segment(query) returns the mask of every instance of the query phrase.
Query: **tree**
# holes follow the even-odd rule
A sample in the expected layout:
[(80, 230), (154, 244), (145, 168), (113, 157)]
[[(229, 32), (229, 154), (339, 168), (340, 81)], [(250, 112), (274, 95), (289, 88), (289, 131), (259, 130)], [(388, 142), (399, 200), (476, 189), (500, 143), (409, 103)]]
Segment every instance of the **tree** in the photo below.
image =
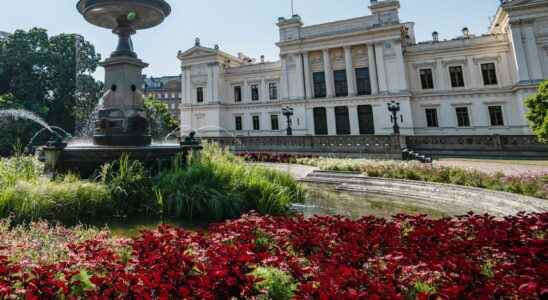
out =
[(177, 119), (171, 115), (168, 108), (167, 104), (166, 104), (151, 97), (145, 98), (144, 104), (146, 115), (150, 123), (150, 133), (153, 139), (162, 139), (171, 132), (179, 127)]
[[(74, 134), (77, 123), (82, 122), (88, 118), (101, 97), (102, 85), (92, 77), (100, 61), (100, 55), (95, 52), (94, 46), (77, 34), (62, 34), (50, 37), (45, 29), (35, 28), (28, 31), (18, 30), (4, 39), (0, 39), (0, 95), (10, 95), (10, 103), (3, 99), (2, 108), (17, 108), (29, 110), (44, 118), (50, 125), (56, 125)], [(23, 143), (27, 142), (29, 136), (36, 130), (31, 126), (24, 132), (19, 130), (19, 137)], [(0, 141), (0, 150), (12, 147), (6, 144), (10, 138), (5, 138)], [(2, 127), (2, 132), (9, 132), (11, 127)], [(12, 126), (12, 124), (4, 124), (4, 126)]]
[(530, 126), (540, 142), (548, 143), (548, 80), (546, 80), (539, 85), (537, 93), (527, 98), (525, 103), (528, 109), (527, 117), (530, 122)]

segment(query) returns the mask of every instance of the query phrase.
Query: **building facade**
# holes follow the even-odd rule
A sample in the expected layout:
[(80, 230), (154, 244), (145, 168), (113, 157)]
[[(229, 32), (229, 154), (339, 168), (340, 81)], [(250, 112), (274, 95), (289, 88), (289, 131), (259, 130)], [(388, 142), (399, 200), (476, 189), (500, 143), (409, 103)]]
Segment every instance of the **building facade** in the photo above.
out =
[(181, 101), (182, 97), (181, 90), (181, 80), (180, 76), (167, 76), (155, 78), (156, 77), (148, 77), (144, 76), (143, 85), (143, 89), (145, 96), (154, 98), (166, 104), (171, 114), (179, 120), (181, 115), (180, 106)]
[(440, 40), (437, 33), (433, 32), (431, 41), (415, 42), (414, 23), (401, 21), (399, 17), (400, 3), (396, 0), (372, 1), (369, 7), (372, 15), (351, 19), (305, 27), (299, 15), (278, 19), (280, 62), (256, 61), (242, 54), (234, 56), (220, 50), (218, 46), (211, 48), (202, 46), (198, 38), (194, 47), (177, 55), (182, 66), (180, 110), (183, 130), (200, 129), (200, 134), (206, 136), (284, 136), (288, 123), (282, 113), (282, 108), (291, 107), (294, 112), (291, 121), (294, 135), (304, 136), (317, 135), (385, 135), (393, 133), (393, 119), (386, 106), (392, 102), (399, 103), (398, 123), (403, 135), (531, 135), (525, 116), (524, 98), (534, 92), (539, 82), (548, 77), (548, 0), (511, 0), (502, 1), (488, 32), (477, 37), (464, 28), (462, 36), (449, 40)]

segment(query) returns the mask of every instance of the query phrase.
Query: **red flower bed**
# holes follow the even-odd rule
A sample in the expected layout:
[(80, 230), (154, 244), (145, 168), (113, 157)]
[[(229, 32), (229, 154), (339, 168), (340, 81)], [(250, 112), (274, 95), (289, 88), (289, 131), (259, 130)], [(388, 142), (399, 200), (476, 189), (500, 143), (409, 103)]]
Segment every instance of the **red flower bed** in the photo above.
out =
[(100, 241), (92, 240), (69, 246), (70, 252), (66, 259), (51, 265), (22, 266), (4, 257), (0, 257), (0, 299), (10, 299), (14, 295), (31, 299), (79, 298), (94, 299), (258, 299), (264, 291), (254, 288), (257, 281), (251, 274), (256, 267), (272, 267), (291, 275), (296, 284), (295, 299), (540, 299), (548, 296), (548, 213), (540, 214), (520, 215), (499, 220), (488, 216), (468, 216), (456, 219), (430, 220), (423, 217), (398, 216), (391, 220), (368, 217), (355, 221), (337, 217), (295, 218), (246, 216), (241, 219), (211, 226), (207, 234), (191, 232), (167, 226), (145, 232), (128, 243), (132, 250), (131, 255), (124, 255)]
[(252, 162), (260, 162), (281, 163), (296, 163), (298, 158), (317, 158), (316, 156), (304, 155), (299, 155), (279, 153), (255, 152), (247, 152), (243, 153), (236, 154), (244, 159), (244, 160)]

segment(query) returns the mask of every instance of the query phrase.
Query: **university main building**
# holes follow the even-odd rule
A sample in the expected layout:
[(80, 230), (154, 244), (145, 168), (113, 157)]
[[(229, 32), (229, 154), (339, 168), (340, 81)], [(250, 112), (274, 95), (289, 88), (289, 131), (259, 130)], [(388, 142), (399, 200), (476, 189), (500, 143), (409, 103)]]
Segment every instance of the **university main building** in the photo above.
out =
[(535, 91), (539, 82), (548, 77), (548, 0), (503, 0), (488, 32), (482, 35), (473, 35), (464, 27), (462, 36), (449, 40), (439, 40), (435, 31), (430, 42), (416, 42), (413, 22), (400, 21), (399, 14), (400, 3), (396, 0), (372, 1), (369, 7), (372, 15), (305, 27), (299, 15), (278, 19), (280, 62), (255, 61), (241, 54), (234, 56), (220, 50), (218, 46), (211, 48), (202, 46), (198, 40), (193, 48), (178, 54), (182, 66), (181, 117), (183, 128), (203, 128), (200, 133), (206, 136), (227, 136), (223, 128), (238, 136), (284, 136), (287, 123), (281, 112), (284, 107), (293, 108), (292, 124), (294, 136), (388, 135), (393, 133), (393, 120), (386, 106), (393, 101), (400, 104), (400, 111), (397, 117), (403, 136), (454, 136), (531, 135), (525, 116), (524, 99)]

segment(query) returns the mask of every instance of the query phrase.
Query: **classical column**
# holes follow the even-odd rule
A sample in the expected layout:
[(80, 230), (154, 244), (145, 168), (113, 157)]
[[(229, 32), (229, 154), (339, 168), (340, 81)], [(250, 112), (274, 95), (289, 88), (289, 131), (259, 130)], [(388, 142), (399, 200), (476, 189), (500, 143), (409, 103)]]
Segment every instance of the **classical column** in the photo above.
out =
[(384, 60), (384, 44), (380, 43), (382, 44), (376, 44), (375, 47), (376, 56), (377, 68), (379, 87), (379, 92), (381, 93), (385, 93), (389, 90), (388, 89), (386, 74)]
[(207, 96), (207, 103), (209, 103), (213, 102), (213, 93), (214, 95), (213, 88), (214, 84), (213, 79), (214, 81), (213, 74), (213, 63), (209, 63), (207, 66)]
[(355, 72), (353, 66), (351, 48), (350, 46), (345, 46), (344, 48), (345, 60), (346, 70), (347, 80), (348, 92), (349, 96), (356, 96), (357, 94), (356, 79)]
[(403, 90), (409, 90), (407, 77), (406, 73), (405, 60), (403, 56), (403, 51), (401, 43), (401, 41), (395, 41), (394, 44), (397, 60), (397, 65), (400, 81), (400, 89)]
[(305, 92), (306, 98), (313, 98), (312, 83), (311, 73), (309, 57), (308, 52), (304, 52), (303, 55), (304, 72), (305, 88)]
[(441, 59), (437, 59), (439, 60), (436, 60), (436, 73), (435, 80), (436, 83), (435, 88), (437, 90), (446, 90), (447, 88), (445, 77), (446, 72), (444, 67), (443, 62)]
[(303, 99), (305, 94), (305, 82), (304, 73), (303, 58), (301, 53), (295, 53), (294, 56), (296, 64), (297, 76), (296, 89), (297, 93), (294, 97), (298, 99)]
[(349, 113), (349, 119), (350, 123), (351, 135), (360, 135), (359, 123), (357, 106), (355, 105), (348, 107)]
[(187, 66), (185, 69), (186, 75), (185, 74), (186, 87), (185, 91), (186, 93), (186, 100), (188, 104), (192, 103), (192, 95), (191, 76), (191, 66)]
[(266, 82), (264, 78), (263, 79), (262, 77), (259, 91), (259, 95), (260, 101), (267, 101), (269, 100), (268, 93), (268, 87), (266, 86)]
[(502, 52), (501, 55), (500, 62), (500, 66), (497, 71), (498, 80), (499, 82), (499, 86), (506, 86), (511, 85), (511, 70), (509, 69), (508, 62), (508, 56), (507, 52)]
[(187, 103), (186, 94), (186, 76), (187, 78), (186, 69), (188, 67), (184, 66), (183, 66), (181, 70), (181, 103), (183, 104)]
[(250, 88), (248, 80), (244, 80), (242, 90), (241, 92), (242, 96), (242, 102), (247, 102), (251, 100), (251, 98), (250, 94), (251, 94), (249, 90)]
[(280, 82), (281, 80), (280, 93), (280, 100), (289, 99), (289, 91), (288, 76), (287, 59), (287, 55), (283, 55), (282, 54), (281, 59), (282, 72)]
[(368, 44), (368, 53), (369, 67), (369, 71), (371, 86), (371, 90), (373, 95), (374, 95), (378, 94), (379, 90), (379, 86), (377, 74), (377, 70), (376, 63), (374, 45), (372, 44)]
[(534, 31), (532, 22), (531, 24), (526, 24), (526, 27), (524, 29), (525, 44), (527, 51), (527, 55), (531, 79), (534, 80), (543, 79), (542, 64), (541, 57), (540, 59), (538, 48)]
[(521, 31), (520, 24), (511, 24), (510, 29), (511, 31), (512, 41), (514, 48), (515, 61), (516, 65), (516, 69), (518, 73), (518, 82), (525, 81), (530, 81), (528, 66), (525, 51), (523, 44), (522, 32)]
[(323, 52), (323, 60), (325, 77), (326, 85), (326, 90), (327, 98), (333, 98), (335, 95), (334, 90), (336, 89), (334, 88), (333, 71), (331, 65), (331, 61), (329, 53), (329, 49), (324, 49)]
[(212, 66), (213, 84), (213, 88), (212, 93), (213, 91), (212, 97), (214, 102), (221, 102), (219, 91), (219, 86), (220, 82), (219, 77), (220, 79), (220, 67), (219, 63), (214, 63)]
[(336, 119), (335, 114), (334, 107), (326, 107), (326, 116), (328, 128), (328, 135), (336, 135)]
[(467, 58), (466, 56), (466, 62), (465, 67), (467, 71), (465, 71), (465, 86), (468, 88), (478, 88), (483, 85), (483, 79), (478, 77), (477, 67), (472, 57), (468, 56)]

